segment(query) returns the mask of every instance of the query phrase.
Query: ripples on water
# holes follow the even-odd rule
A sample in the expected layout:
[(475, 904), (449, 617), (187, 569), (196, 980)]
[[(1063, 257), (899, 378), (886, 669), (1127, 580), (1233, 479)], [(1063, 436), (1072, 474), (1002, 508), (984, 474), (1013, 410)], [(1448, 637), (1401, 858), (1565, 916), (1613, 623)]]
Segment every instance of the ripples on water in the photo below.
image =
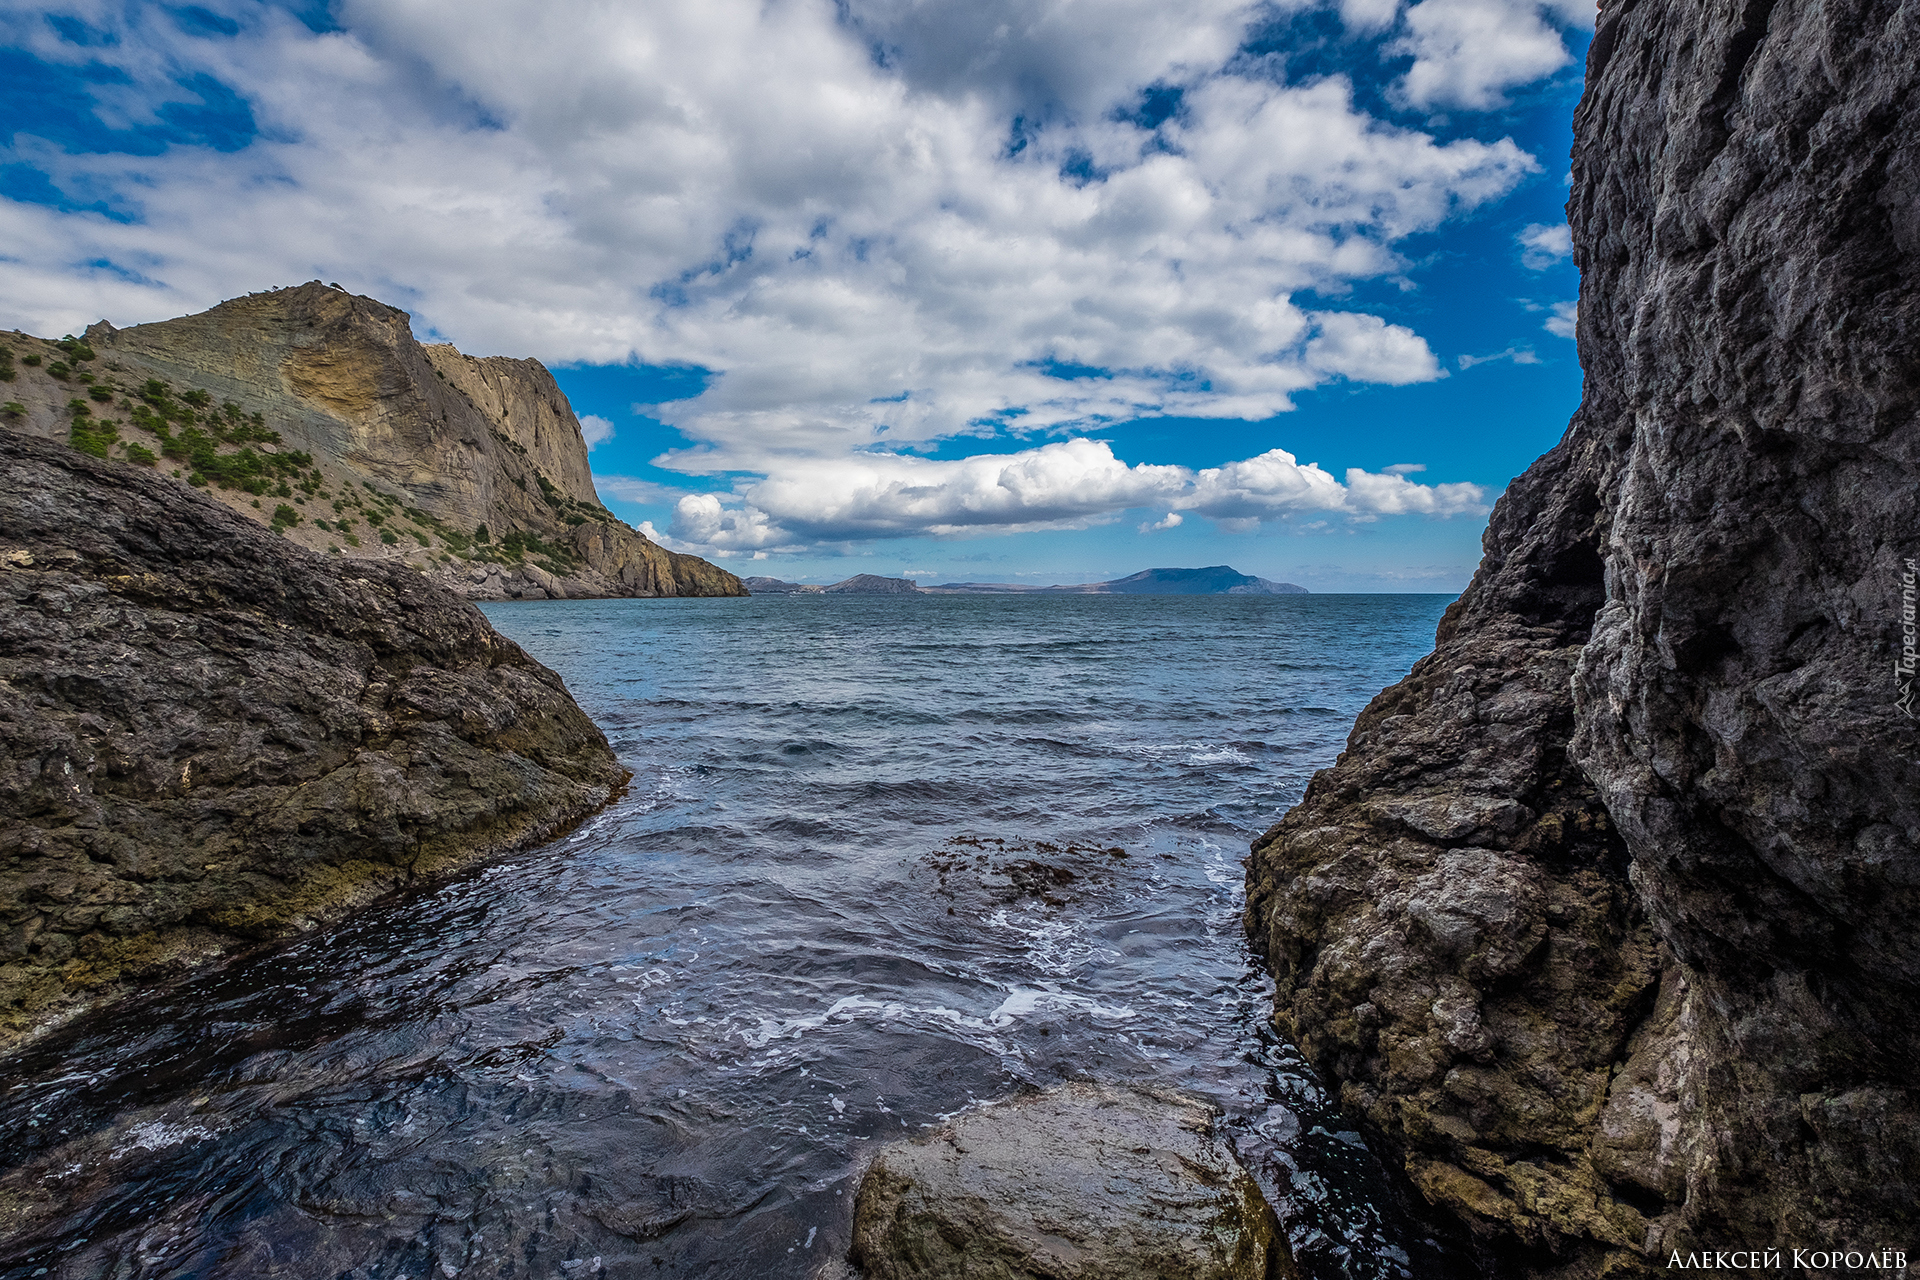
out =
[(1357, 710), (1429, 648), (1444, 597), (797, 597), (719, 600), (564, 602), (488, 606), (494, 624), (560, 673), (636, 775), (624, 799), (562, 840), (64, 1030), (13, 1061), (0, 1121), (15, 1143), (0, 1184), (4, 1277), (801, 1277), (847, 1245), (848, 1203), (867, 1151), (989, 1098), (1088, 1076), (1184, 1089), (1222, 1105), (1315, 1276), (1429, 1276), (1439, 1269), (1293, 1051), (1267, 1029), (1271, 987), (1248, 956), (1240, 925), (1244, 849), (1338, 752)]

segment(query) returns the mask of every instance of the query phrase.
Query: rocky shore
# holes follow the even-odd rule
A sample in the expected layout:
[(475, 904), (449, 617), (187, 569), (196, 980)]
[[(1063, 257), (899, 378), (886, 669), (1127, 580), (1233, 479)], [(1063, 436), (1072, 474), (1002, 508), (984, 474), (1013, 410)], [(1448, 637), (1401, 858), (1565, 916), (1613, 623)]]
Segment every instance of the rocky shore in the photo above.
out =
[(199, 314), (120, 329), (103, 320), (76, 340), (0, 333), (0, 362), (12, 373), (4, 425), (106, 457), (127, 460), (202, 490), (236, 514), (324, 555), (409, 565), (470, 600), (746, 595), (736, 576), (698, 557), (667, 551), (616, 518), (598, 499), (579, 422), (550, 372), (536, 360), (467, 356), (450, 345), (418, 343), (405, 311), (316, 282), (232, 299)]
[(0, 922), (7, 949), (0, 967), (0, 1047), (65, 1014), (234, 947), (299, 932), (382, 895), (554, 833), (605, 803), (627, 776), (557, 676), (493, 631), (479, 612), (403, 565), (314, 554), (164, 475), (0, 428)]
[(1571, 204), (1586, 395), (1562, 443), (1513, 484), (1494, 513), (1476, 580), (1439, 626), (1435, 652), (1361, 715), (1343, 757), (1252, 851), (1247, 927), (1278, 979), (1276, 1014), (1368, 1133), (1430, 1203), (1460, 1224), (1490, 1277), (1651, 1275), (1706, 1250), (1906, 1250), (1920, 1243), (1920, 828), (1920, 741), (1910, 707), (1920, 401), (1920, 9), (1894, 2), (1701, 4), (1631, 0), (1601, 9), (1576, 124)]

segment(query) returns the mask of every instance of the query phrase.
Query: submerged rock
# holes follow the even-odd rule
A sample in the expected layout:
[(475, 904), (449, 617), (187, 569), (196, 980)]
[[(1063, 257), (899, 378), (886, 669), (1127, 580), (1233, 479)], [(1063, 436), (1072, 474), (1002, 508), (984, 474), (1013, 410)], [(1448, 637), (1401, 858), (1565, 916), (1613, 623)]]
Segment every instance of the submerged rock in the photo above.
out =
[(1576, 130), (1569, 215), (1583, 280), (1577, 320), (1586, 394), (1564, 440), (1511, 486), (1492, 516), (1480, 572), (1440, 625), (1435, 652), (1361, 714), (1342, 758), (1253, 849), (1247, 923), (1278, 979), (1277, 1014), (1381, 1149), (1476, 1238), (1486, 1274), (1573, 1277), (1653, 1274), (1679, 1254), (1754, 1248), (1912, 1249), (1920, 1194), (1920, 742), (1911, 700), (1920, 390), (1913, 354), (1920, 305), (1920, 8), (1891, 0), (1776, 0), (1738, 5), (1608, 1), (1598, 18)]
[(923, 1138), (888, 1148), (877, 1157), (862, 1180), (856, 1201), (853, 1258), (872, 1280), (1276, 1280), (1296, 1274), (1271, 1212), (1256, 1185), (1213, 1131), (1212, 1110), (1189, 1099), (1084, 1082), (986, 1106)]
[(289, 935), (403, 885), (550, 834), (603, 804), (627, 775), (557, 676), (493, 630), (477, 610), (400, 566), (310, 554), (169, 478), (0, 428), (0, 919), (6, 950), (0, 969), (0, 1042), (59, 1012), (242, 942)]

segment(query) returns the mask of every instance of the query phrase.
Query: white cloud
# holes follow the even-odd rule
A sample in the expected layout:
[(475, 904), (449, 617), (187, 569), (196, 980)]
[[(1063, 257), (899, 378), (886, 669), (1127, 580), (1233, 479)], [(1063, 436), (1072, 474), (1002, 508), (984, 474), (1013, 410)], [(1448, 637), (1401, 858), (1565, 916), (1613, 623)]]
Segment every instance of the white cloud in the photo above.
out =
[(1126, 510), (1148, 507), (1168, 512), (1152, 529), (1178, 527), (1185, 512), (1206, 516), (1234, 532), (1301, 511), (1333, 512), (1359, 519), (1414, 513), (1438, 516), (1485, 513), (1488, 494), (1474, 484), (1419, 485), (1398, 474), (1378, 475), (1351, 468), (1342, 480), (1279, 449), (1213, 469), (1124, 463), (1105, 442), (1080, 438), (1011, 453), (949, 460), (878, 454), (794, 463), (758, 482), (746, 483), (730, 503), (711, 493), (681, 498), (669, 531), (674, 546), (719, 552), (890, 537), (1018, 532), (1083, 528), (1109, 522)]
[(1544, 224), (1530, 224), (1515, 236), (1523, 251), (1522, 258), (1524, 265), (1531, 270), (1543, 270), (1571, 256), (1572, 250), (1570, 227), (1564, 223), (1550, 225)]
[(1141, 523), (1137, 528), (1141, 534), (1163, 531), (1179, 527), (1185, 522), (1183, 518), (1178, 512), (1168, 512), (1161, 520)]
[(1363, 35), (1376, 33), (1392, 26), (1399, 13), (1399, 0), (1339, 0), (1339, 8), (1343, 23), (1352, 32)]
[(1553, 304), (1551, 317), (1543, 324), (1546, 331), (1556, 336), (1571, 340), (1575, 338), (1577, 330), (1578, 302), (1574, 300)]
[(1540, 357), (1530, 348), (1510, 347), (1502, 351), (1486, 355), (1461, 354), (1457, 359), (1458, 366), (1463, 372), (1479, 365), (1508, 360), (1517, 365), (1531, 365), (1540, 363)]
[[(202, 69), (247, 98), (263, 132), (231, 156), (185, 146), (154, 156), (79, 154), (22, 135), (15, 148), (72, 192), (117, 192), (134, 222), (0, 200), (0, 322), (60, 333), (105, 315), (122, 324), (195, 310), (240, 290), (322, 277), (412, 309), (417, 324), (476, 353), (685, 364), (715, 371), (703, 393), (657, 412), (696, 444), (661, 461), (688, 472), (750, 474), (745, 506), (695, 494), (675, 507), (674, 538), (744, 552), (857, 530), (1013, 528), (1108, 519), (1131, 503), (1173, 512), (1205, 490), (1257, 505), (1254, 488), (1082, 458), (1069, 483), (1049, 446), (922, 470), (863, 451), (1018, 430), (1041, 435), (1152, 414), (1262, 419), (1288, 410), (1300, 391), (1338, 379), (1399, 385), (1447, 376), (1419, 333), (1363, 311), (1327, 309), (1353, 283), (1403, 273), (1400, 242), (1505, 195), (1539, 166), (1508, 137), (1440, 139), (1369, 116), (1338, 75), (1296, 85), (1256, 78), (1232, 58), (1259, 6), (1247, 0), (984, 0), (975, 6), (888, 0), (708, 0), (698, 5), (541, 5), (528, 0), (338, 0), (338, 30), (316, 35), (277, 6), (232, 6), (238, 38), (189, 40), (163, 11), (83, 0), (73, 10), (122, 37), (114, 49), (62, 46), (36, 18), (0, 15), (0, 34), (52, 61), (112, 60), (132, 83), (100, 88), (117, 119), (145, 118)], [(1416, 58), (1403, 90), (1415, 105), (1481, 105), (1565, 59), (1554, 22), (1580, 21), (1573, 0), (1424, 0), (1406, 11), (1400, 38)], [(1378, 33), (1398, 22), (1396, 0), (1337, 0), (1350, 29)], [(1150, 87), (1179, 95), (1179, 110), (1151, 129), (1132, 114)], [(582, 427), (597, 444), (614, 426), (589, 418)], [(1111, 376), (1048, 377), (1059, 366)], [(1317, 471), (1279, 468), (1263, 484)], [(937, 473), (932, 497), (907, 491)]]
[(1557, 71), (1573, 60), (1553, 21), (1591, 29), (1594, 11), (1578, 0), (1423, 0), (1405, 11), (1405, 34), (1391, 49), (1416, 58), (1398, 88), (1408, 104), (1423, 108), (1453, 107), (1484, 111), (1504, 104), (1506, 91)]
[(579, 421), (583, 438), (589, 450), (602, 443), (613, 438), (615, 434), (614, 424), (609, 420), (599, 415), (588, 414), (580, 416)]

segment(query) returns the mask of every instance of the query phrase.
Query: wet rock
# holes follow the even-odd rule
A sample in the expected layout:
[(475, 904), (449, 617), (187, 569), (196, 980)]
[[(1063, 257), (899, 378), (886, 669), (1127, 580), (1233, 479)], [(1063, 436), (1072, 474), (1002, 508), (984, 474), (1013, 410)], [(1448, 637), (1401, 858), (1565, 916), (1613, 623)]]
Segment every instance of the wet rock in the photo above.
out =
[(1279, 980), (1278, 1013), (1375, 1142), (1477, 1239), (1488, 1274), (1575, 1277), (1652, 1273), (1678, 1252), (1833, 1241), (1863, 1252), (1912, 1240), (1920, 1194), (1920, 791), (1920, 733), (1902, 705), (1905, 593), (1920, 546), (1911, 479), (1920, 469), (1920, 375), (1911, 356), (1920, 314), (1920, 9), (1890, 0), (1699, 5), (1643, 0), (1601, 8), (1576, 127), (1570, 221), (1583, 280), (1578, 325), (1586, 395), (1563, 441), (1512, 485), (1493, 514), (1479, 574), (1439, 627), (1435, 652), (1361, 714), (1343, 758), (1253, 851), (1248, 924)]
[(168, 478), (0, 428), (0, 939), (0, 1041), (67, 1009), (240, 943), (295, 933), (391, 890), (551, 833), (603, 804), (626, 773), (556, 676), (491, 629), (478, 611), (399, 566), (315, 556)]
[(1295, 1275), (1273, 1216), (1252, 1179), (1214, 1132), (1211, 1109), (1190, 1099), (1088, 1083), (1077, 1083), (984, 1107), (923, 1138), (885, 1149), (862, 1179), (856, 1202), (853, 1259), (872, 1280), (1149, 1280), (1261, 1280)]

